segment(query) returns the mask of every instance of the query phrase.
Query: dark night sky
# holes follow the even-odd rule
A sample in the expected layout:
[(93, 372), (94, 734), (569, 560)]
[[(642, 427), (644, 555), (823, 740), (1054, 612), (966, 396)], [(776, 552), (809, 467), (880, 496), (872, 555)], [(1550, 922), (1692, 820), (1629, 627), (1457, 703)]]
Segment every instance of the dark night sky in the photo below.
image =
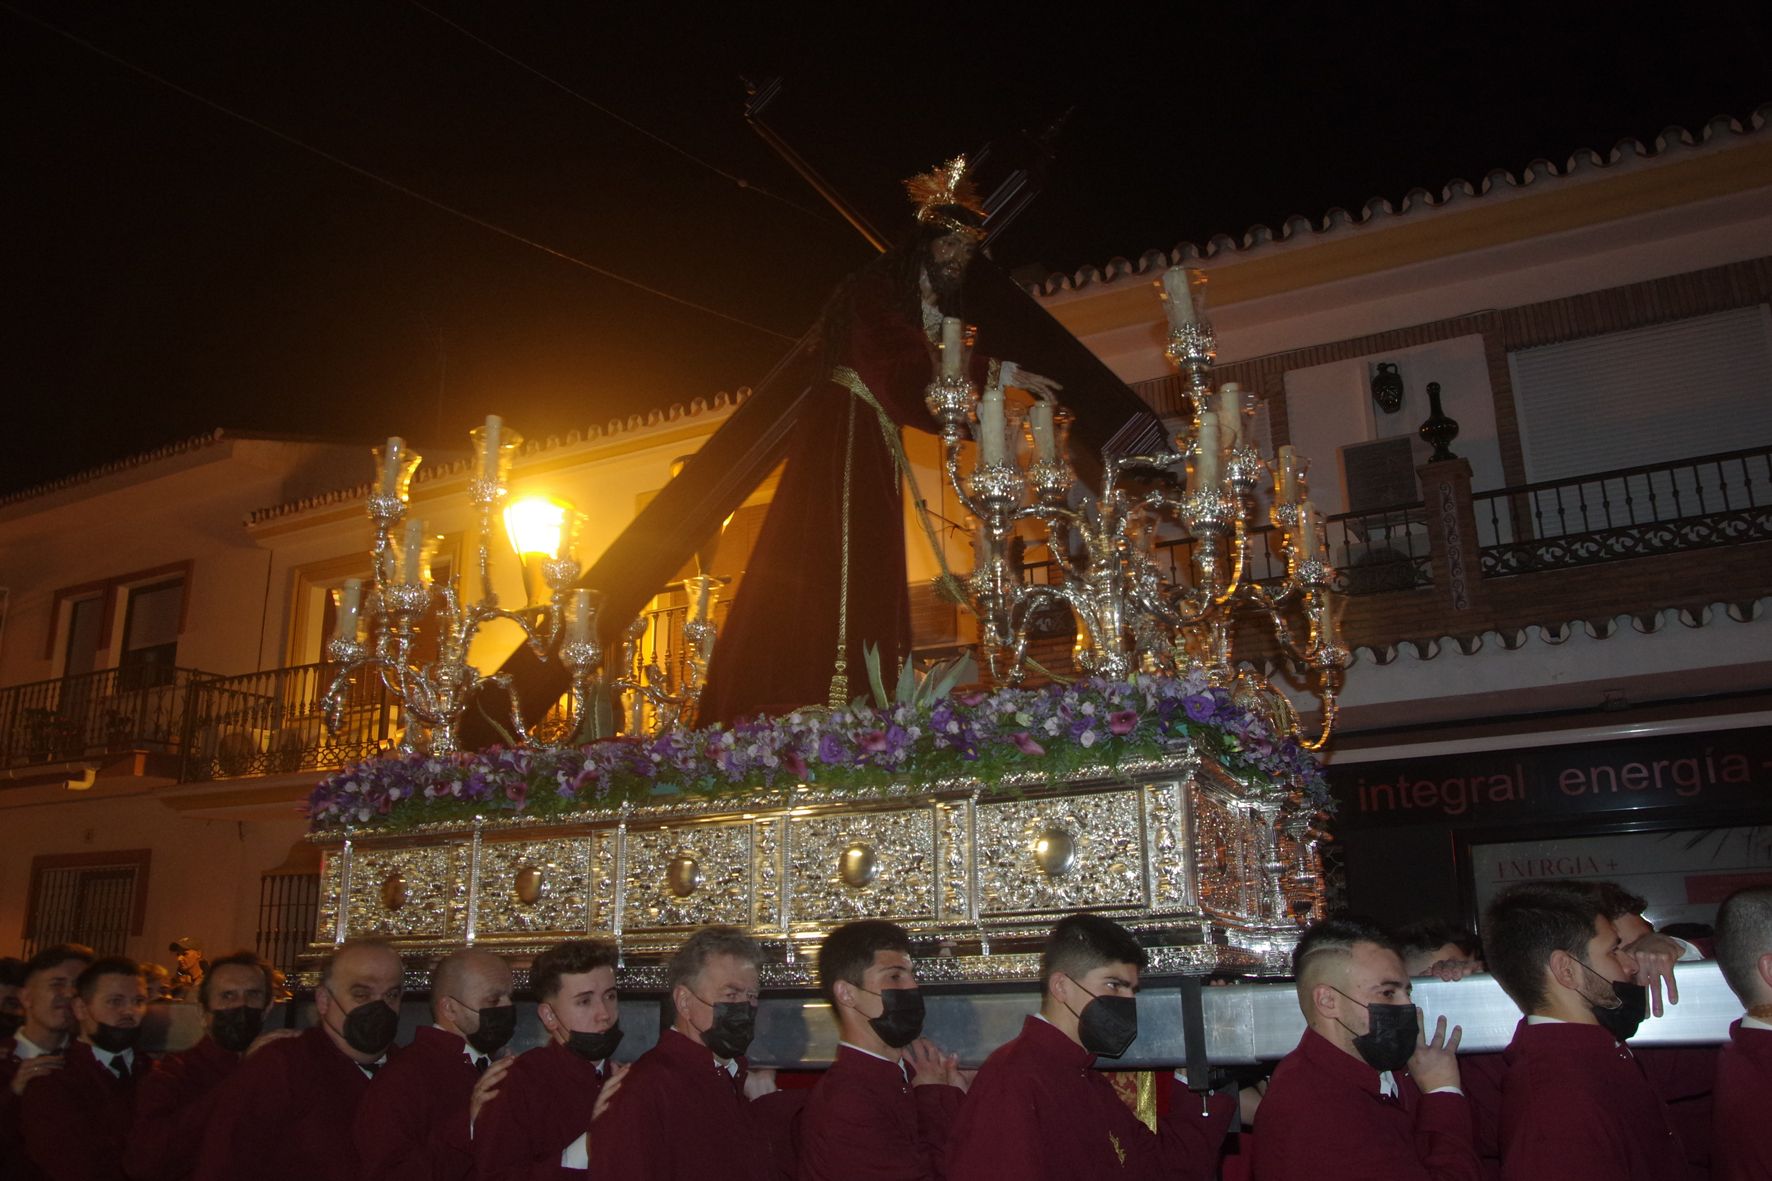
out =
[[(769, 6), (765, 17), (709, 6), (412, 2), (195, 4), (0, 0), (7, 218), (0, 492), (221, 426), (369, 441), (390, 433), (453, 438), (491, 411), (536, 436), (757, 381), (787, 346), (782, 338), (663, 301), (426, 206), (194, 101), (32, 21), (32, 15), (178, 85), (434, 199), (596, 265), (791, 338), (806, 328), (832, 284), (870, 252), (743, 124), (741, 74), (786, 79), (769, 122), (884, 227), (904, 224), (898, 178), (1074, 107), (1047, 192), (995, 248), (1000, 263), (1061, 270), (1406, 192), (1656, 131), (1722, 114), (1743, 118), (1772, 97), (1772, 18), (1753, 0), (1717, 0), (1682, 18), (1673, 6), (1175, 4), (1070, 6), (1061, 17), (932, 6)], [(526, 65), (772, 196), (742, 188), (534, 76)], [(521, 62), (507, 60), (439, 18), (452, 20)]]

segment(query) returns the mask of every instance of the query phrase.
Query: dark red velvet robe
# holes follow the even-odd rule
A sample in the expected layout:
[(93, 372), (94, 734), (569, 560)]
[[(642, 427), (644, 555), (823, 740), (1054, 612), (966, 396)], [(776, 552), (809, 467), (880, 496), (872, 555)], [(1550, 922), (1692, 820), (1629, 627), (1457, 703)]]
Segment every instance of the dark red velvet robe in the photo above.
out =
[[(911, 641), (900, 477), (873, 410), (822, 373), (787, 443), (785, 467), (712, 658), (700, 706), (702, 723), (727, 722), (827, 701), (838, 637), (841, 579), (842, 495), (849, 410), (855, 411), (852, 455), (847, 660), (850, 699), (868, 692), (864, 645), (877, 646), (888, 686)], [(892, 287), (883, 277), (869, 276), (857, 282), (848, 336), (837, 363), (856, 371), (895, 424), (935, 431), (924, 402), (925, 389), (936, 372), (935, 352), (922, 327), (895, 305)], [(980, 351), (974, 353), (974, 380), (981, 378), (989, 364)]]
[(1076, 1181), (1081, 1178), (1207, 1179), (1216, 1176), (1219, 1152), (1237, 1103), (1231, 1095), (1212, 1096), (1206, 1116), (1193, 1094), (1174, 1094), (1154, 1133), (1142, 1124), (1093, 1065), (1094, 1056), (1048, 1022), (1029, 1015), (1019, 1036), (993, 1052), (973, 1081), (949, 1136), (945, 1166), (947, 1181), (995, 1181), (1012, 1177), (1022, 1181)]
[(472, 1130), (472, 1148), (480, 1181), (583, 1181), (586, 1171), (561, 1167), (561, 1153), (590, 1128), (595, 1103), (604, 1081), (603, 1070), (556, 1042), (550, 1042), (521, 1054), (498, 1085), (496, 1095), (484, 1105)]
[(12, 1181), (32, 1181), (37, 1173), (25, 1156), (22, 1130), (19, 1124), (20, 1099), (11, 1092), (11, 1084), (21, 1062), (16, 1053), (16, 1043), (9, 1038), (6, 1052), (0, 1055), (0, 1177)]
[(315, 1025), (297, 1037), (268, 1043), (244, 1061), (229, 1081), (205, 1131), (196, 1174), (197, 1181), (257, 1181), (267, 1175), (267, 1164), (274, 1161), (274, 1175), (313, 1181), (356, 1181), (357, 1162), (352, 1133), (358, 1109), (370, 1082), (358, 1065), (335, 1046), (324, 1028)]
[(1523, 1017), (1506, 1052), (1500, 1131), (1504, 1179), (1530, 1181), (1561, 1177), (1603, 1177), (1611, 1181), (1675, 1181), (1692, 1176), (1664, 1103), (1655, 1093), (1631, 1051), (1599, 1025), (1560, 1023), (1529, 1024)]
[(1382, 1097), (1379, 1072), (1309, 1029), (1296, 1049), (1278, 1064), (1258, 1111), (1253, 1147), (1255, 1181), (1286, 1181), (1305, 1177), (1334, 1181), (1476, 1181), (1482, 1175), (1471, 1139), (1471, 1120), (1465, 1096), (1446, 1092), (1425, 1096), (1405, 1073), (1396, 1073), (1397, 1097)]
[(677, 1181), (689, 1178), (716, 1178), (720, 1181), (770, 1181), (776, 1175), (768, 1146), (742, 1092), (745, 1066), (741, 1058), (736, 1079), (718, 1066), (710, 1050), (671, 1028), (661, 1034), (658, 1044), (631, 1065), (608, 1107), (592, 1129), (590, 1140), (590, 1176), (625, 1181)]
[(1745, 1028), (1737, 1021), (1730, 1029), (1730, 1041), (1719, 1051), (1715, 1081), (1711, 1164), (1713, 1181), (1761, 1181), (1772, 1176), (1772, 1031)]
[(798, 1119), (798, 1181), (935, 1181), (944, 1175), (940, 1166), (948, 1133), (965, 1095), (958, 1087), (933, 1084), (913, 1086), (898, 1065), (847, 1046), (840, 1046), (836, 1060), (813, 1088)]
[(87, 1044), (75, 1041), (65, 1049), (65, 1066), (30, 1083), (20, 1100), (19, 1117), (27, 1156), (48, 1181), (123, 1181), (123, 1155), (131, 1130), (136, 1092), (155, 1067), (148, 1055), (135, 1052), (131, 1077), (125, 1082), (98, 1059)]
[(480, 1076), (464, 1053), (464, 1038), (430, 1025), (418, 1028), (413, 1041), (376, 1073), (357, 1111), (354, 1136), (361, 1176), (379, 1181), (463, 1181), (474, 1176), (474, 1162), (469, 1135), (468, 1109), (471, 1093)]
[(206, 1036), (189, 1050), (163, 1058), (137, 1089), (133, 1126), (124, 1158), (125, 1173), (134, 1181), (180, 1181), (194, 1174), (204, 1131), (223, 1092), (220, 1085), (238, 1069), (242, 1056), (219, 1046), (212, 1038)]
[(1489, 1181), (1497, 1181), (1501, 1176), (1500, 1120), (1502, 1100), (1502, 1087), (1506, 1072), (1505, 1054), (1498, 1052), (1459, 1053), (1461, 1085), (1466, 1095), (1471, 1116), (1473, 1143), (1485, 1176)]

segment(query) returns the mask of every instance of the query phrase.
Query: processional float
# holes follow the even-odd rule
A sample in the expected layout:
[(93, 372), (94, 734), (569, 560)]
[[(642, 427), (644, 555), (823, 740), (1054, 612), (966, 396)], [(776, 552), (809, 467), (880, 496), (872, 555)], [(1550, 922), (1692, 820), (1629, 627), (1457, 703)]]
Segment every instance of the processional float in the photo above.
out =
[[(1110, 432), (1087, 405), (1021, 399), (998, 382), (981, 391), (965, 377), (963, 325), (945, 323), (943, 364), (926, 397), (943, 442), (944, 474), (974, 522), (974, 569), (943, 580), (977, 617), (988, 687), (954, 693), (952, 668), (849, 703), (731, 727), (695, 728), (696, 675), (712, 643), (714, 580), (691, 580), (691, 675), (675, 684), (634, 656), (632, 618), (681, 558), (631, 530), (587, 574), (565, 542), (541, 567), (547, 601), (522, 611), (501, 607), (491, 589), (488, 553), (518, 441), (496, 418), (474, 433), (479, 600), (463, 598), (463, 578), (429, 579), (424, 531), (408, 522), (408, 486), (419, 459), (395, 439), (377, 453), (372, 579), (340, 590), (327, 707), (335, 718), (364, 679), (377, 679), (404, 702), (407, 725), (398, 751), (325, 780), (310, 808), (324, 867), (315, 953), (353, 937), (378, 936), (419, 960), (471, 943), (522, 957), (572, 935), (612, 937), (622, 949), (629, 988), (661, 983), (660, 961), (695, 926), (725, 922), (749, 929), (769, 950), (768, 985), (809, 984), (808, 954), (831, 927), (863, 916), (890, 919), (912, 932), (925, 982), (965, 984), (1037, 978), (1037, 942), (1064, 913), (1095, 909), (1136, 930), (1151, 948), (1151, 975), (1283, 972), (1302, 924), (1321, 914), (1320, 818), (1326, 798), (1312, 751), (1329, 739), (1347, 650), (1335, 636), (1330, 569), (1301, 459), (1288, 447), (1260, 456), (1243, 392), (1210, 383), (1215, 348), (1198, 271), (1175, 267), (1162, 282), (1172, 360), (1184, 376), (1191, 416), (1177, 446), (1103, 455), (1097, 489), (1083, 489), (1068, 439), (1077, 418), (1095, 443)], [(1028, 688), (1031, 629), (1055, 611), (1074, 621), (1079, 681)], [(1311, 684), (1322, 704), (1309, 736), (1279, 688), (1236, 652), (1237, 629), (1254, 624), (1287, 673)], [(703, 450), (766, 468), (792, 398), (769, 420), (743, 407)], [(515, 668), (485, 677), (466, 658), (475, 631), (494, 618), (517, 623), (525, 637)], [(460, 750), (470, 703), (502, 695), (512, 699), (508, 741), (473, 754)], [(731, 509), (736, 485), (723, 462), (705, 485), (658, 497), (707, 517)], [(525, 724), (512, 676), (542, 683), (555, 715), (545, 729)], [(1257, 583), (1249, 551), (1274, 537), (1284, 550), (1285, 576)], [(1049, 550), (1054, 577), (1030, 583), (1011, 556), (1018, 543)], [(1181, 540), (1188, 561), (1165, 571), (1153, 549), (1159, 538)], [(439, 636), (436, 657), (421, 660), (413, 639), (423, 617)], [(636, 580), (612, 564), (638, 555)], [(1274, 531), (1251, 528), (1264, 507)]]

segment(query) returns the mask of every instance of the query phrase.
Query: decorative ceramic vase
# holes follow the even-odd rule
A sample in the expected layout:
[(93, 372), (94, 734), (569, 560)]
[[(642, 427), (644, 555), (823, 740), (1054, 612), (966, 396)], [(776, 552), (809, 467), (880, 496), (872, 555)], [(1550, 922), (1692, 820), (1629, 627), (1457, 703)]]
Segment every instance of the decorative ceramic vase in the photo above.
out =
[(1426, 387), (1431, 409), (1430, 416), (1419, 426), (1418, 435), (1434, 448), (1429, 462), (1439, 462), (1457, 458), (1449, 449), (1449, 444), (1459, 434), (1459, 423), (1443, 412), (1440, 394), (1441, 388), (1438, 382), (1431, 382)]
[(1384, 413), (1395, 414), (1401, 409), (1404, 396), (1404, 382), (1396, 364), (1391, 362), (1377, 363), (1376, 371), (1371, 380), (1371, 392), (1376, 403)]

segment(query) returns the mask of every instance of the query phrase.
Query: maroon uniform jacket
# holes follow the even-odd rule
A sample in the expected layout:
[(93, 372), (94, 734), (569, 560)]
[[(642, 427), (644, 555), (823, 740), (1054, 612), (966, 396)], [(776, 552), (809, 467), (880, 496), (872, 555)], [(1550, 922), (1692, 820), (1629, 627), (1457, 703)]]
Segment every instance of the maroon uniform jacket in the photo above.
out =
[(1465, 1093), (1471, 1116), (1473, 1144), (1485, 1177), (1490, 1181), (1499, 1181), (1501, 1173), (1500, 1119), (1503, 1081), (1506, 1073), (1504, 1054), (1500, 1051), (1464, 1053), (1458, 1055), (1462, 1089)]
[(633, 1181), (676, 1181), (683, 1178), (718, 1178), (722, 1181), (767, 1181), (776, 1176), (769, 1149), (741, 1090), (747, 1066), (740, 1058), (737, 1078), (727, 1074), (707, 1048), (671, 1028), (661, 1034), (658, 1044), (641, 1056), (625, 1074), (620, 1089), (592, 1130), (590, 1147), (591, 1177)]
[(1335, 1181), (1476, 1181), (1482, 1175), (1471, 1139), (1471, 1121), (1465, 1096), (1448, 1092), (1424, 1095), (1406, 1074), (1396, 1073), (1397, 1096), (1382, 1096), (1379, 1072), (1309, 1029), (1296, 1049), (1278, 1064), (1259, 1109), (1254, 1144), (1255, 1181), (1286, 1181), (1304, 1177)]
[(180, 1181), (194, 1173), (205, 1128), (222, 1093), (220, 1084), (232, 1075), (241, 1062), (241, 1055), (221, 1047), (207, 1035), (189, 1050), (163, 1058), (137, 1088), (133, 1127), (124, 1157), (125, 1173), (134, 1181)]
[(469, 1099), (480, 1074), (464, 1053), (465, 1041), (461, 1036), (430, 1025), (417, 1029), (414, 1041), (376, 1073), (358, 1109), (354, 1135), (361, 1176), (379, 1181), (463, 1181), (474, 1176), (468, 1121)]
[(557, 1042), (551, 1041), (519, 1056), (498, 1085), (496, 1096), (484, 1105), (473, 1128), (472, 1148), (480, 1181), (562, 1181), (585, 1178), (585, 1170), (567, 1169), (560, 1165), (561, 1153), (591, 1127), (592, 1115), (608, 1064), (591, 1063)]
[(950, 1135), (946, 1156), (947, 1181), (996, 1181), (1000, 1179), (1072, 1181), (1082, 1178), (1210, 1178), (1216, 1175), (1220, 1147), (1236, 1106), (1233, 1096), (1214, 1096), (1204, 1117), (1198, 1099), (1186, 1092), (1174, 1094), (1154, 1133), (1138, 1120), (1101, 1073), (1092, 1068), (1095, 1057), (1046, 1020), (1029, 1015), (1019, 1036), (993, 1052), (972, 1082)]
[(1604, 1177), (1612, 1181), (1677, 1181), (1690, 1176), (1683, 1147), (1671, 1125), (1666, 1106), (1650, 1086), (1632, 1052), (1602, 1026), (1566, 1023), (1530, 1024), (1523, 1017), (1506, 1052), (1500, 1132), (1504, 1177), (1514, 1181), (1535, 1181), (1555, 1177)]
[(1772, 1031), (1742, 1027), (1739, 1021), (1730, 1028), (1731, 1041), (1719, 1052), (1714, 1094), (1712, 1152), (1712, 1176), (1715, 1181), (1747, 1181), (1772, 1177)]
[(837, 1058), (811, 1091), (799, 1118), (798, 1181), (935, 1181), (943, 1176), (941, 1165), (943, 1145), (965, 1094), (957, 1087), (941, 1085), (912, 1086), (900, 1065), (845, 1045), (839, 1047)]
[(8, 1038), (5, 1053), (0, 1055), (0, 1177), (25, 1181), (35, 1176), (35, 1170), (25, 1158), (22, 1133), (19, 1123), (19, 1098), (11, 1093), (11, 1084), (21, 1062), (16, 1053), (16, 1041)]
[(300, 1178), (304, 1181), (356, 1181), (357, 1164), (352, 1135), (358, 1107), (370, 1083), (359, 1066), (336, 1047), (325, 1029), (315, 1025), (297, 1037), (268, 1043), (240, 1065), (216, 1106), (204, 1135), (196, 1176), (199, 1181), (258, 1181), (273, 1178)]
[(27, 1155), (49, 1181), (123, 1181), (123, 1155), (132, 1125), (134, 1102), (138, 1086), (155, 1069), (152, 1060), (140, 1052), (133, 1054), (132, 1076), (125, 1082), (97, 1058), (89, 1045), (76, 1041), (66, 1046), (64, 1067), (31, 1082), (21, 1098), (19, 1116)]

